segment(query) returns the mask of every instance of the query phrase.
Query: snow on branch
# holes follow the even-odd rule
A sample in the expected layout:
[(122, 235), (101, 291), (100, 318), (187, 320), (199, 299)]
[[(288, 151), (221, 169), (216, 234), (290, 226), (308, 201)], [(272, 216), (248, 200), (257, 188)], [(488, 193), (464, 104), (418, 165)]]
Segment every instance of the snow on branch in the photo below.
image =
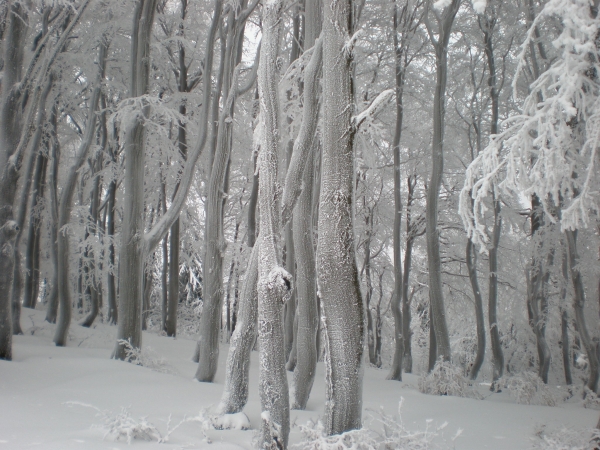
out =
[(465, 183), (461, 193), (459, 211), (468, 235), (482, 247), (487, 241), (484, 217), (487, 209), (485, 199), (492, 193), (530, 197), (534, 195), (539, 198), (548, 220), (560, 223), (562, 230), (587, 227), (592, 214), (600, 212), (599, 201), (599, 181), (597, 173), (598, 146), (600, 142), (600, 87), (594, 74), (600, 73), (595, 42), (600, 20), (591, 16), (589, 0), (550, 0), (534, 21), (522, 47), (513, 88), (516, 94), (516, 79), (525, 66), (526, 51), (534, 38), (532, 30), (544, 17), (557, 16), (562, 20), (563, 30), (553, 44), (560, 52), (554, 63), (531, 84), (529, 92), (522, 105), (522, 112), (503, 121), (503, 132), (490, 137), (490, 143), (468, 168)]
[(352, 118), (352, 123), (357, 130), (363, 122), (368, 118), (374, 117), (391, 101), (394, 95), (394, 89), (387, 89), (379, 94), (373, 101), (370, 106), (360, 113)]

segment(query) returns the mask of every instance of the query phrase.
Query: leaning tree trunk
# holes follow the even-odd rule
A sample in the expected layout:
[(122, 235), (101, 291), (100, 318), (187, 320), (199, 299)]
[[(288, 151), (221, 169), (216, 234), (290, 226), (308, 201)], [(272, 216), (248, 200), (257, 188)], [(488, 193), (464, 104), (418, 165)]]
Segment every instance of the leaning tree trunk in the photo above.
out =
[(40, 95), (37, 107), (37, 115), (34, 127), (35, 131), (28, 152), (27, 161), (22, 174), (23, 181), (20, 196), (16, 205), (16, 220), (19, 230), (15, 240), (14, 270), (11, 297), (13, 330), (13, 334), (23, 334), (20, 324), (20, 318), (21, 304), (23, 293), (23, 275), (21, 265), (21, 257), (20, 244), (23, 234), (32, 183), (34, 176), (34, 168), (42, 137), (43, 126), (46, 118), (45, 111), (45, 105), (53, 83), (53, 76), (49, 75), (46, 80)]
[(348, 46), (354, 31), (351, 24), (352, 2), (348, 0), (333, 0), (324, 4), (323, 49), (323, 119), (322, 129), (323, 149), (321, 164), (321, 185), (319, 205), (317, 265), (318, 281), (323, 317), (323, 336), (326, 348), (326, 386), (325, 430), (327, 434), (336, 434), (361, 427), (362, 385), (361, 366), (363, 353), (364, 331), (364, 312), (355, 257), (353, 218), (354, 157), (353, 150), (355, 127), (351, 117), (353, 101), (351, 75), (352, 53)]
[(589, 333), (585, 319), (585, 314), (584, 310), (585, 304), (585, 293), (583, 281), (579, 266), (580, 261), (577, 249), (577, 231), (569, 230), (565, 230), (565, 233), (568, 246), (568, 254), (570, 273), (574, 291), (574, 300), (573, 304), (577, 329), (588, 359), (589, 369), (589, 373), (588, 380), (586, 385), (588, 389), (594, 393), (598, 393), (599, 363), (595, 345)]
[(444, 156), (443, 152), (444, 142), (445, 97), (447, 77), (447, 53), (449, 40), (454, 19), (460, 5), (460, 0), (452, 0), (451, 4), (445, 8), (439, 21), (439, 35), (437, 41), (433, 36), (433, 32), (429, 30), (436, 57), (436, 83), (433, 110), (432, 168), (431, 177), (427, 194), (426, 217), (426, 234), (429, 277), (429, 293), (431, 304), (432, 317), (431, 324), (434, 328), (437, 354), (447, 361), (451, 361), (451, 352), (448, 328), (446, 319), (441, 274), (440, 239), (438, 224), (438, 208), (439, 194), (443, 173)]
[(278, 243), (280, 212), (277, 191), (278, 158), (280, 138), (277, 63), (283, 2), (279, 0), (272, 0), (263, 4), (263, 33), (258, 78), (260, 114), (263, 125), (262, 142), (258, 159), (259, 181), (259, 200), (260, 220), (258, 282), (258, 329), (260, 369), (259, 376), (259, 391), (262, 414), (262, 422), (259, 446), (264, 449), (283, 449), (287, 448), (290, 425), (289, 420), (289, 397), (285, 364), (286, 360), (284, 347), (282, 313), (284, 304), (291, 294), (292, 282), (291, 276), (283, 268), (278, 260)]
[(54, 341), (57, 346), (66, 346), (68, 330), (70, 325), (72, 305), (70, 289), (69, 272), (69, 238), (68, 233), (60, 230), (69, 223), (72, 207), (72, 202), (78, 175), (78, 171), (85, 162), (96, 131), (96, 112), (98, 108), (101, 91), (101, 83), (104, 78), (107, 55), (107, 41), (102, 40), (99, 51), (98, 60), (99, 71), (95, 87), (92, 94), (88, 111), (88, 123), (76, 156), (75, 162), (68, 172), (67, 179), (63, 188), (58, 208), (58, 238), (57, 242), (58, 258), (57, 275), (59, 306), (58, 318)]

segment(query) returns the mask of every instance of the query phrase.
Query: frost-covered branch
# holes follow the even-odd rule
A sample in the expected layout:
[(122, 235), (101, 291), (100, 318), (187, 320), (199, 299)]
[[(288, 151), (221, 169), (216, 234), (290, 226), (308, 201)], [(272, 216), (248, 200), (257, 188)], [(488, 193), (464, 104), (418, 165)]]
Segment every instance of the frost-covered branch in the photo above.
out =
[(466, 231), (477, 244), (484, 245), (487, 241), (486, 229), (483, 219), (487, 208), (484, 202), (494, 189), (508, 195), (538, 196), (549, 220), (560, 223), (563, 230), (589, 226), (590, 214), (599, 212), (599, 190), (596, 166), (600, 133), (600, 99), (598, 81), (592, 74), (600, 70), (596, 57), (598, 50), (595, 43), (599, 21), (591, 15), (589, 2), (582, 0), (550, 0), (532, 24), (520, 54), (517, 75), (524, 70), (524, 62), (528, 44), (534, 39), (533, 29), (544, 17), (557, 16), (563, 21), (563, 31), (552, 44), (561, 51), (560, 57), (531, 84), (529, 94), (524, 100), (521, 113), (504, 121), (504, 131), (491, 137), (488, 146), (469, 166), (464, 186), (461, 193), (459, 209)]
[(368, 118), (374, 117), (391, 101), (395, 94), (394, 89), (387, 89), (379, 94), (373, 101), (370, 106), (360, 113), (352, 118), (352, 122), (355, 128), (358, 129), (364, 121)]

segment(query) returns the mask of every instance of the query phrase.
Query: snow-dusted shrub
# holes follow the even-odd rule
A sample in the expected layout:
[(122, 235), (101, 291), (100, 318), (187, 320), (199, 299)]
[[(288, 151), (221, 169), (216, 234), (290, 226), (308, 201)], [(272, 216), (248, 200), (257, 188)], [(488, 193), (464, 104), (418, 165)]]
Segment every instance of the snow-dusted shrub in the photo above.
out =
[(129, 341), (123, 340), (118, 340), (125, 348), (126, 357), (125, 361), (133, 363), (161, 373), (172, 374), (176, 373), (175, 369), (168, 364), (164, 358), (158, 356), (150, 346), (143, 349), (133, 347)]
[[(402, 407), (404, 399), (402, 397), (399, 403), (397, 416), (388, 415), (382, 409), (378, 411), (368, 410), (371, 421), (367, 421), (368, 425), (358, 430), (349, 431), (339, 435), (325, 436), (323, 424), (319, 421), (315, 423), (310, 421), (305, 425), (299, 427), (304, 439), (298, 444), (291, 446), (292, 449), (307, 450), (392, 450), (400, 449), (405, 450), (429, 450), (447, 448), (454, 448), (452, 444), (443, 445), (445, 441), (440, 441), (440, 432), (449, 424), (445, 422), (439, 426), (432, 426), (432, 420), (427, 420), (424, 429), (412, 430), (407, 429), (402, 419)], [(451, 440), (453, 441), (461, 435), (462, 431), (460, 428)], [(438, 440), (437, 446), (433, 441)]]
[(376, 433), (367, 428), (362, 428), (358, 430), (353, 430), (337, 435), (327, 436), (325, 432), (325, 427), (321, 421), (314, 422), (310, 421), (305, 425), (300, 425), (300, 430), (303, 436), (303, 440), (299, 443), (291, 446), (292, 449), (305, 450), (375, 450), (379, 447), (376, 438)]
[(517, 403), (521, 404), (549, 406), (556, 406), (557, 402), (556, 399), (546, 384), (541, 379), (538, 375), (532, 372), (524, 372), (519, 374), (503, 377), (500, 382), (508, 391), (511, 397), (515, 399)]
[[(384, 413), (383, 409), (379, 411), (372, 411), (371, 414), (374, 419), (383, 425), (384, 434), (381, 437), (379, 448), (387, 450), (403, 449), (404, 450), (425, 450), (437, 448), (432, 442), (449, 423), (445, 422), (436, 428), (431, 425), (432, 420), (427, 420), (424, 430), (407, 430), (402, 419), (401, 410), (404, 399), (402, 397), (399, 403), (397, 416), (391, 416)], [(462, 432), (460, 428), (452, 440), (454, 441)]]
[(143, 417), (137, 420), (130, 416), (127, 408), (122, 407), (120, 412), (114, 415), (106, 415), (103, 427), (106, 431), (104, 435), (104, 439), (109, 437), (115, 440), (126, 439), (129, 445), (133, 439), (150, 441), (155, 440), (161, 442), (162, 436), (155, 426), (149, 422)]
[(596, 429), (583, 431), (564, 427), (560, 429), (546, 433), (546, 426), (537, 432), (531, 448), (537, 450), (588, 450), (597, 449), (600, 442), (600, 430)]
[(250, 422), (246, 414), (242, 412), (232, 414), (223, 414), (211, 417), (211, 425), (214, 429), (221, 430), (227, 429), (240, 430), (247, 430), (251, 428)]
[(129, 444), (135, 439), (150, 441), (155, 440), (162, 442), (162, 436), (155, 426), (149, 422), (143, 417), (137, 420), (131, 417), (128, 408), (122, 407), (119, 413), (101, 409), (93, 405), (76, 401), (71, 401), (63, 403), (68, 406), (79, 406), (93, 409), (98, 413), (95, 415), (103, 418), (103, 424), (99, 425), (93, 425), (93, 427), (101, 428), (105, 430), (104, 439), (109, 437), (116, 441), (125, 438)]
[(418, 386), (421, 393), (433, 395), (448, 395), (461, 397), (480, 398), (479, 394), (469, 385), (469, 382), (463, 374), (462, 369), (449, 362), (444, 361), (440, 358), (436, 363), (433, 370), (429, 373), (425, 374), (420, 377)]

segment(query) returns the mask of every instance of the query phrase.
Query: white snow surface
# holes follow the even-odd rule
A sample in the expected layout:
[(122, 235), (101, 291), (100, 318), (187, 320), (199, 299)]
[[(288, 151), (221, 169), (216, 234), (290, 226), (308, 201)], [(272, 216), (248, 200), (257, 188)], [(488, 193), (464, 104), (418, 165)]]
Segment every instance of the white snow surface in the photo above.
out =
[[(244, 411), (252, 430), (215, 430), (210, 423), (222, 394), (227, 347), (221, 348), (216, 383), (199, 383), (192, 380), (197, 365), (191, 361), (196, 341), (181, 338), (173, 339), (144, 332), (143, 343), (153, 349), (152, 355), (172, 369), (166, 373), (109, 358), (116, 336), (116, 327), (100, 324), (88, 329), (72, 324), (67, 348), (54, 347), (52, 340), (55, 326), (44, 322), (44, 312), (24, 309), (22, 315), (23, 336), (14, 336), (13, 362), (0, 361), (0, 449), (181, 449), (208, 449), (221, 450), (250, 449), (261, 418), (258, 390), (258, 352), (252, 352), (249, 401)], [(471, 449), (527, 449), (544, 444), (536, 433), (557, 431), (566, 426), (579, 434), (587, 433), (597, 423), (598, 411), (583, 408), (582, 399), (574, 398), (555, 407), (517, 405), (506, 392), (491, 394), (485, 384), (478, 387), (485, 400), (420, 394), (417, 389), (418, 375), (404, 375), (405, 382), (385, 381), (387, 371), (367, 367), (364, 372), (363, 419), (365, 424), (376, 429), (378, 424), (369, 411), (382, 411), (391, 416), (396, 414), (402, 397), (402, 422), (407, 430), (440, 429), (435, 448)], [(319, 363), (315, 382), (306, 411), (291, 411), (291, 446), (302, 439), (299, 426), (322, 418), (325, 394), (323, 363)], [(152, 429), (136, 438), (136, 430)], [(239, 426), (242, 416), (229, 418)], [(134, 436), (128, 445), (126, 434)], [(288, 371), (290, 387), (293, 375)]]

